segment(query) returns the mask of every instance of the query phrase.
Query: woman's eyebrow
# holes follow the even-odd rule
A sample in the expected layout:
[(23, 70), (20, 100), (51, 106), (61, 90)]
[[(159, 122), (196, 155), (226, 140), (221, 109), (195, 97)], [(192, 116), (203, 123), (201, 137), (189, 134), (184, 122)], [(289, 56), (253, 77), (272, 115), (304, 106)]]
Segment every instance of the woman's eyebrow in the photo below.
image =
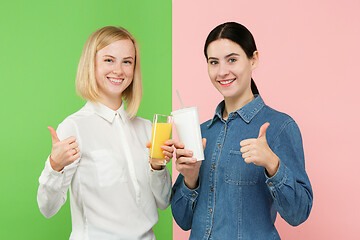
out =
[[(112, 58), (116, 59), (117, 58), (111, 55), (105, 55), (101, 57), (106, 58), (110, 58), (108, 57)], [(127, 56), (127, 57), (122, 58), (124, 59), (133, 59), (133, 57), (131, 56)]]
[(241, 56), (239, 54), (235, 53), (231, 53), (225, 56), (225, 58), (227, 58), (233, 56)]
[[(225, 58), (227, 58), (233, 56), (241, 56), (237, 53), (231, 53), (225, 56)], [(214, 57), (209, 57), (208, 60), (213, 59), (214, 60), (218, 60), (218, 58)]]

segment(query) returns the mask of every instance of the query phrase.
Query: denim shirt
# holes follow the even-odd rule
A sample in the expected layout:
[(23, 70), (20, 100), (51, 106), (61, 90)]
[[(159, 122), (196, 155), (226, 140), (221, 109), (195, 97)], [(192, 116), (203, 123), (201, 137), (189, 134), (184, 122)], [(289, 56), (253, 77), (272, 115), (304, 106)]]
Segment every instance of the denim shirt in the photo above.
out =
[[(292, 226), (297, 226), (307, 219), (312, 208), (313, 196), (311, 185), (305, 169), (304, 155), (301, 134), (297, 125), (291, 117), (266, 106), (259, 95), (255, 95), (255, 99), (240, 109), (229, 114), (227, 121), (222, 119), (222, 113), (225, 105), (223, 100), (218, 106), (214, 117), (201, 125), (202, 137), (207, 139), (207, 144), (205, 150), (205, 159), (202, 163), (199, 174), (199, 186), (193, 190), (188, 189), (184, 183), (183, 175), (179, 175), (173, 187), (174, 193), (171, 204), (173, 216), (179, 226), (184, 230), (191, 230), (190, 239), (198, 240), (203, 239), (224, 240), (245, 239), (254, 239), (258, 240), (281, 239), (274, 225), (277, 213)], [(267, 122), (271, 123), (266, 132), (266, 137), (269, 147), (280, 158), (279, 170), (270, 179), (266, 174), (265, 168), (244, 162), (239, 144), (243, 139), (257, 138), (261, 126)]]

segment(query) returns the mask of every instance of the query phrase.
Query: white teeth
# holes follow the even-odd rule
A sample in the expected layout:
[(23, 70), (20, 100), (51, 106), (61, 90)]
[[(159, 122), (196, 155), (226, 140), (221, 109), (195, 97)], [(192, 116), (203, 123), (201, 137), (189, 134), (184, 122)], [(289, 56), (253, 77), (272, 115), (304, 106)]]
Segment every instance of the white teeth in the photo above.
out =
[(231, 79), (233, 80), (223, 81), (219, 81), (219, 83), (223, 85), (228, 84), (234, 81), (236, 79)]
[(124, 79), (119, 80), (112, 78), (108, 78), (111, 82), (118, 83), (120, 83), (124, 81)]

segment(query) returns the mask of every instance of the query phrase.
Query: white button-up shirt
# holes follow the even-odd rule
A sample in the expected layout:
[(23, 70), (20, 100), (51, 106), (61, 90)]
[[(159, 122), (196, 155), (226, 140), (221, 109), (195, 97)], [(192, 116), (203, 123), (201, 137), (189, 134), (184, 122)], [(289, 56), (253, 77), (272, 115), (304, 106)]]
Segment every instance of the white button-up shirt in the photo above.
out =
[(50, 217), (56, 214), (67, 199), (67, 191), (70, 187), (70, 199), (72, 222), (72, 231), (70, 239), (77, 240), (86, 240), (155, 239), (152, 228), (158, 220), (157, 208), (164, 209), (169, 206), (171, 193), (171, 178), (167, 168), (158, 171), (152, 170), (148, 160), (148, 150), (145, 144), (150, 141), (151, 133), (151, 122), (147, 120), (137, 117), (130, 119), (124, 109), (123, 104), (116, 112), (101, 104), (88, 102), (82, 109), (66, 118), (58, 127), (57, 132), (60, 141), (74, 135), (79, 145), (81, 157), (71, 164), (67, 166), (60, 172), (54, 171), (51, 166), (48, 158), (45, 167), (39, 179), (39, 186), (37, 198), (40, 210), (45, 217)]

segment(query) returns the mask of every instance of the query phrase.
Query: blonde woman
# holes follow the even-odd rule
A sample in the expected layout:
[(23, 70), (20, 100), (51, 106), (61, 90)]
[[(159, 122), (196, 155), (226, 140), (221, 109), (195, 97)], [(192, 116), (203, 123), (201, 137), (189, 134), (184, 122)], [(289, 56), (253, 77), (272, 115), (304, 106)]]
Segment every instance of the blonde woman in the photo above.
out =
[[(147, 144), (150, 140), (151, 134), (151, 122), (136, 116), (142, 93), (142, 86), (140, 73), (139, 52), (135, 39), (125, 28), (108, 26), (100, 29), (92, 33), (85, 44), (79, 64), (76, 80), (76, 88), (79, 95), (88, 101), (84, 107), (64, 120), (58, 127), (57, 131), (50, 127), (53, 145), (51, 153), (46, 162), (45, 167), (39, 179), (39, 186), (37, 198), (40, 210), (45, 217), (49, 218), (56, 214), (65, 202), (67, 197), (67, 190), (70, 189), (70, 199), (72, 222), (72, 231), (70, 239), (107, 239), (155, 239), (152, 227), (158, 222), (158, 215), (157, 208), (164, 209), (169, 206), (171, 193), (171, 178), (167, 168), (161, 169), (157, 166), (151, 166), (148, 162)], [(172, 146), (162, 146), (166, 151), (167, 162), (171, 159)], [(124, 101), (128, 109), (124, 110)]]

